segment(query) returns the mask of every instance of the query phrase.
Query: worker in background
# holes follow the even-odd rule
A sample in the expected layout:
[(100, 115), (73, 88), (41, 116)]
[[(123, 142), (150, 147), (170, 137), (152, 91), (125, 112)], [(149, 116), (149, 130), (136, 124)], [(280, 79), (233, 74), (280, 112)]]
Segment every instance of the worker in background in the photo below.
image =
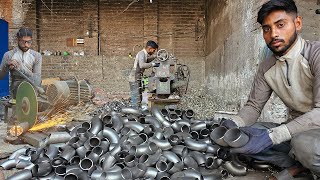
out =
[(4, 54), (0, 67), (0, 79), (3, 79), (10, 70), (11, 85), (10, 83), (10, 94), (14, 100), (15, 98), (17, 89), (20, 84), (24, 79), (15, 71), (19, 71), (26, 75), (30, 79), (36, 84), (34, 85), (41, 86), (41, 74), (42, 58), (41, 54), (31, 49), (30, 48), (32, 44), (32, 31), (27, 28), (21, 28), (17, 33), (17, 39), (18, 47), (16, 47), (12, 50), (9, 51)]
[[(241, 148), (230, 148), (230, 153), (238, 153), (248, 155), (256, 159), (266, 161), (283, 168), (283, 171), (273, 175), (269, 179), (290, 179), (308, 168), (315, 174), (320, 175), (320, 87), (320, 41), (307, 41), (298, 34), (302, 27), (302, 17), (298, 16), (297, 8), (293, 0), (270, 0), (263, 5), (258, 13), (257, 21), (261, 24), (264, 39), (266, 44), (271, 52), (260, 64), (247, 102), (234, 118), (222, 122), (222, 125), (230, 128), (238, 126), (244, 132), (249, 136), (249, 142)], [(274, 119), (275, 123), (265, 122), (257, 122), (264, 106), (270, 97), (273, 92), (282, 100), (289, 110), (289, 117), (287, 122), (281, 124)]]
[(145, 48), (137, 53), (134, 63), (133, 67), (129, 76), (129, 82), (131, 94), (131, 106), (135, 108), (140, 108), (141, 104), (142, 97), (142, 87), (141, 83), (143, 75), (145, 69), (155, 67), (159, 67), (159, 63), (152, 62), (155, 58), (157, 56), (153, 56), (153, 55), (156, 51), (158, 48), (158, 46), (156, 42), (149, 40), (146, 44)]

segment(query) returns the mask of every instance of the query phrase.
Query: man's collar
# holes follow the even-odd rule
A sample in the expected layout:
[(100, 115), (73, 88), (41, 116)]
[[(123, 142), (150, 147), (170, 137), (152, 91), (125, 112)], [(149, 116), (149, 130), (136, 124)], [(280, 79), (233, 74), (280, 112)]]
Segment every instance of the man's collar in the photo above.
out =
[(279, 61), (283, 61), (287, 60), (294, 59), (299, 55), (304, 46), (304, 40), (299, 36), (298, 36), (296, 41), (292, 48), (284, 55), (282, 56), (275, 56)]
[(143, 51), (147, 56), (148, 54), (145, 48), (144, 47)]

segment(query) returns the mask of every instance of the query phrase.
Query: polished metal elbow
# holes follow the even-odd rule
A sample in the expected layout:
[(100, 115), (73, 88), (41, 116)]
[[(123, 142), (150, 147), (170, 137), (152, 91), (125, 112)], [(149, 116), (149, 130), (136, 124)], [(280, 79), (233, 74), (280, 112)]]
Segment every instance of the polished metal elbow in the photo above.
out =
[(107, 138), (108, 139), (110, 143), (114, 143), (115, 144), (119, 143), (120, 138), (117, 132), (114, 130), (108, 127), (104, 127), (103, 132), (103, 136)]
[(124, 127), (127, 127), (133, 130), (137, 133), (139, 133), (143, 131), (144, 130), (144, 126), (139, 122), (134, 121), (130, 121), (126, 123), (125, 122)]
[(221, 146), (225, 146), (225, 147), (229, 145), (224, 141), (224, 136), (227, 131), (227, 128), (226, 128), (222, 126), (221, 126), (219, 127), (218, 127), (212, 130), (211, 134), (210, 135), (211, 140), (215, 142), (217, 144)]
[(90, 132), (95, 135), (97, 135), (103, 128), (103, 123), (101, 119), (97, 117), (93, 117), (91, 120), (91, 125)]
[(229, 173), (234, 176), (245, 176), (247, 173), (247, 168), (243, 166), (237, 165), (236, 166), (233, 162), (229, 161), (227, 161), (222, 164), (222, 165), (228, 172)]
[(162, 125), (166, 127), (170, 127), (171, 125), (171, 123), (165, 119), (165, 118), (162, 114), (160, 110), (156, 107), (154, 107), (156, 106), (152, 107), (151, 112), (152, 110), (152, 113), (157, 120), (161, 123), (162, 123)]
[(245, 145), (249, 140), (249, 136), (243, 132), (238, 128), (234, 128), (227, 130), (227, 131), (224, 136), (224, 139), (223, 139), (229, 146), (237, 148), (237, 147), (241, 147)]
[(32, 174), (30, 170), (22, 170), (8, 177), (6, 180), (23, 180), (32, 179)]
[(205, 152), (207, 149), (208, 144), (207, 146), (207, 144), (201, 141), (197, 141), (191, 138), (187, 137), (184, 141), (185, 144), (189, 149), (199, 151)]
[(130, 107), (125, 107), (121, 109), (121, 112), (124, 114), (131, 114), (139, 116), (142, 115), (142, 111), (141, 110)]

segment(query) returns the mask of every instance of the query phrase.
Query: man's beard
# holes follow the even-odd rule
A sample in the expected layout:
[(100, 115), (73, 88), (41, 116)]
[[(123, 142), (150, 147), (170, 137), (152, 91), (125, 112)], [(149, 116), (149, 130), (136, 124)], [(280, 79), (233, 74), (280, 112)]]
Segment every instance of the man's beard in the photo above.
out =
[(20, 50), (24, 51), (22, 52), (26, 52), (30, 49), (27, 47), (23, 47), (19, 46)]
[[(278, 40), (280, 39), (274, 39), (268, 44), (267, 45), (268, 47), (275, 55), (280, 56), (284, 55), (285, 52), (286, 54), (286, 52), (294, 43), (297, 37), (297, 33), (296, 30), (290, 38), (288, 44), (284, 46), (284, 47), (279, 50), (277, 50), (271, 47), (273, 46), (271, 45), (273, 41)], [(283, 40), (279, 40), (283, 42), (285, 41)]]

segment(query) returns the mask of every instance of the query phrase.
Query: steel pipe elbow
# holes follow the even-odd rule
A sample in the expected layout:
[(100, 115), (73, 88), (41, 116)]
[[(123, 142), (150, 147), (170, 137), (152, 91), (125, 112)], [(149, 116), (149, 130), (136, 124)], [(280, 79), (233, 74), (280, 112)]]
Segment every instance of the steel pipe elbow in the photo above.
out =
[(194, 140), (191, 138), (187, 137), (184, 142), (187, 147), (192, 150), (205, 152), (207, 149), (207, 144), (203, 142)]

